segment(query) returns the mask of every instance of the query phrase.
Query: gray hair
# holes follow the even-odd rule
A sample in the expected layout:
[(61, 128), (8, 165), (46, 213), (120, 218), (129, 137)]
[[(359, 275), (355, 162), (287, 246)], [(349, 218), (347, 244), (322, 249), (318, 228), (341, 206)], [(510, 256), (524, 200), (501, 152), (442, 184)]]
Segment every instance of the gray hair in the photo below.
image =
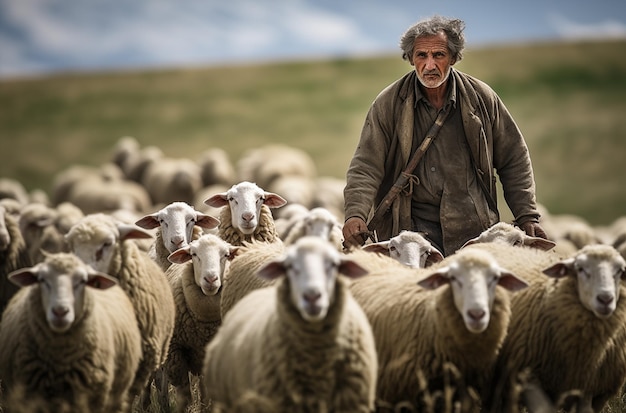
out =
[(462, 60), (462, 54), (465, 44), (465, 38), (463, 32), (465, 25), (464, 21), (435, 15), (433, 17), (419, 21), (406, 30), (400, 40), (400, 47), (403, 51), (402, 56), (403, 60), (411, 61), (413, 53), (414, 45), (415, 40), (420, 37), (436, 35), (442, 32), (447, 36), (449, 50), (456, 62)]

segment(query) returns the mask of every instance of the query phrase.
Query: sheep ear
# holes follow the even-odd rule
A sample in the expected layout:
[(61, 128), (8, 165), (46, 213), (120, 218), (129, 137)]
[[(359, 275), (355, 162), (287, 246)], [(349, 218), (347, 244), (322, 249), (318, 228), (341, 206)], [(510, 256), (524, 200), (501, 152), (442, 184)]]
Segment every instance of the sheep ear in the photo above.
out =
[(574, 265), (575, 260), (574, 258), (570, 258), (559, 262), (543, 270), (543, 273), (551, 277), (556, 278), (561, 278), (566, 276), (572, 273), (573, 263)]
[(341, 259), (338, 269), (338, 272), (352, 279), (362, 277), (370, 272), (364, 268), (356, 262), (352, 260), (348, 259)]
[(95, 273), (87, 275), (88, 277), (86, 285), (92, 288), (103, 290), (110, 288), (118, 284), (118, 282), (115, 278), (103, 273)]
[(374, 253), (379, 253), (388, 256), (390, 256), (389, 247), (389, 241), (383, 241), (379, 242), (365, 245), (362, 248), (363, 250)]
[(520, 278), (514, 274), (506, 270), (502, 270), (500, 277), (498, 281), (498, 285), (499, 285), (510, 291), (518, 291), (528, 287), (530, 285), (526, 281)]
[(440, 251), (435, 248), (431, 248), (428, 252), (429, 252), (425, 262), (425, 266), (427, 267), (436, 263), (443, 261), (444, 257)]
[(241, 248), (238, 246), (231, 246), (229, 250), (229, 254), (227, 257), (227, 258), (229, 261), (234, 259), (237, 255), (238, 256), (241, 251)]
[(135, 225), (145, 229), (152, 229), (156, 228), (160, 226), (158, 219), (158, 215), (159, 214), (155, 213), (154, 214), (150, 214), (143, 217), (137, 221), (136, 220)]
[(36, 267), (30, 267), (28, 268), (23, 268), (12, 272), (7, 275), (8, 279), (13, 283), (18, 286), (23, 287), (35, 284), (39, 282)]
[(279, 195), (276, 194), (271, 192), (266, 192), (264, 193), (265, 201), (264, 199), (264, 204), (271, 208), (275, 208), (284, 206), (287, 202), (284, 198)]
[(449, 269), (448, 267), (443, 267), (421, 280), (417, 282), (418, 285), (426, 289), (433, 290), (450, 282), (448, 275)]
[(135, 239), (141, 239), (152, 238), (152, 234), (148, 232), (142, 228), (138, 226), (133, 224), (128, 224), (122, 223), (117, 226), (120, 233), (120, 240)]
[(544, 238), (527, 236), (524, 239), (524, 245), (543, 250), (547, 251), (552, 249), (555, 247), (556, 243), (550, 240), (542, 239)]
[(271, 261), (264, 265), (256, 274), (261, 278), (267, 280), (272, 280), (284, 275), (286, 273), (286, 269), (282, 261)]
[(197, 213), (196, 220), (196, 225), (197, 225), (203, 228), (210, 229), (216, 228), (220, 223), (219, 219), (212, 217), (212, 216), (200, 213)]
[(223, 193), (219, 193), (214, 195), (210, 197), (204, 201), (204, 204), (215, 208), (219, 208), (228, 205), (228, 199), (227, 194), (228, 193), (224, 192)]
[(191, 256), (189, 252), (189, 246), (188, 246), (181, 248), (171, 253), (167, 258), (171, 263), (179, 264), (183, 264), (191, 259)]

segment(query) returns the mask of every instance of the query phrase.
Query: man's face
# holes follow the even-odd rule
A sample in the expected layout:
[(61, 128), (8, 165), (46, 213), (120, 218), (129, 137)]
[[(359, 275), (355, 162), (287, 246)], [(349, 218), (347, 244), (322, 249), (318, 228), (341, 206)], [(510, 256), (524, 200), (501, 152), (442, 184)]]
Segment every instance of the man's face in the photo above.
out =
[(440, 86), (447, 80), (452, 66), (455, 62), (447, 46), (447, 37), (443, 32), (436, 35), (421, 37), (415, 40), (411, 64), (414, 65), (417, 76), (422, 85), (427, 88), (436, 88)]

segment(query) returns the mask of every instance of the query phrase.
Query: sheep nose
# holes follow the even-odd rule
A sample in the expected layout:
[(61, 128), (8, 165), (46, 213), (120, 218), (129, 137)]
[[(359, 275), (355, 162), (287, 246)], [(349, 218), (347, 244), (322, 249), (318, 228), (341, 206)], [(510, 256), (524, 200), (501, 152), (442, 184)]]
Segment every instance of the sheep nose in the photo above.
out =
[(182, 237), (174, 237), (171, 241), (172, 245), (178, 249), (184, 246), (184, 238)]
[(254, 218), (254, 214), (250, 213), (251, 212), (247, 212), (242, 214), (242, 218), (243, 220), (248, 222), (252, 220)]
[(52, 309), (53, 314), (57, 317), (62, 317), (66, 315), (69, 311), (69, 308), (66, 306), (57, 306)]
[(481, 319), (485, 316), (485, 311), (481, 309), (471, 309), (473, 310), (468, 310), (468, 314), (473, 320), (477, 320), (477, 321)]
[(304, 293), (303, 292), (303, 297), (306, 301), (310, 303), (314, 303), (321, 298), (321, 293), (318, 291), (308, 291)]
[(611, 303), (614, 299), (613, 295), (608, 293), (604, 293), (602, 294), (598, 294), (597, 296), (597, 300), (601, 303), (605, 305), (607, 305)]
[(207, 283), (211, 284), (215, 282), (216, 281), (218, 277), (216, 276), (205, 276), (204, 279)]

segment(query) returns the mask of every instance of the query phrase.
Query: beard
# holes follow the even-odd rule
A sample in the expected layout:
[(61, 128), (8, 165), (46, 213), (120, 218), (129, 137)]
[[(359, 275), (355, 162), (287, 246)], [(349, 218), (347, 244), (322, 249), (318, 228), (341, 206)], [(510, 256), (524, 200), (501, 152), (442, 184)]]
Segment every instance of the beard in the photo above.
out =
[[(448, 66), (448, 68), (445, 74), (441, 80), (437, 82), (427, 80), (420, 75), (416, 69), (416, 74), (419, 81), (424, 87), (432, 89), (438, 88), (446, 82), (450, 75), (452, 66)], [(436, 74), (440, 72), (437, 70), (433, 71), (424, 72), (423, 75)]]

